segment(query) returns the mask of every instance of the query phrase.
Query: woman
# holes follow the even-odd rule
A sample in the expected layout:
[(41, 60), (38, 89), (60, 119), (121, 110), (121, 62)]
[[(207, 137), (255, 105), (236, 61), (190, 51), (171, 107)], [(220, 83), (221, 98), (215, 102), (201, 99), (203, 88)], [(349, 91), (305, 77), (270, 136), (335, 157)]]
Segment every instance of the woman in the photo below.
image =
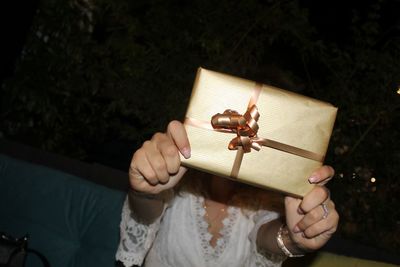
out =
[(186, 158), (190, 158), (190, 146), (185, 129), (179, 121), (173, 121), (168, 126), (166, 133), (157, 133), (138, 150), (134, 153), (129, 171), (130, 183), (132, 188), (124, 205), (121, 226), (121, 239), (116, 258), (126, 266), (143, 265), (147, 267), (172, 266), (279, 266), (286, 257), (300, 256), (304, 253), (321, 248), (336, 230), (339, 217), (329, 196), (329, 191), (323, 186), (335, 174), (331, 167), (325, 165), (314, 172), (308, 181), (318, 185), (302, 199), (286, 196), (284, 200), (284, 212), (274, 212), (275, 198), (267, 197), (275, 194), (240, 185), (228, 179), (208, 175), (209, 179), (186, 177), (180, 181), (187, 170), (180, 163), (179, 152)]

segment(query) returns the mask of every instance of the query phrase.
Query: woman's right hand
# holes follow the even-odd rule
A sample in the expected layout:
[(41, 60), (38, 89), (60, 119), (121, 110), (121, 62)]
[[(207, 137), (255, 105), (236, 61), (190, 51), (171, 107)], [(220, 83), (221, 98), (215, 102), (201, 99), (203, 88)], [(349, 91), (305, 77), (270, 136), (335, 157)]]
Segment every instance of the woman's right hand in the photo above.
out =
[(190, 158), (190, 146), (186, 131), (182, 123), (178, 121), (173, 121), (168, 124), (167, 133), (157, 133), (149, 140), (143, 143), (142, 147), (135, 152), (132, 158), (129, 170), (129, 176), (130, 184), (133, 190), (141, 193), (156, 194), (173, 187), (180, 181), (187, 169), (181, 165), (179, 152), (186, 158)]

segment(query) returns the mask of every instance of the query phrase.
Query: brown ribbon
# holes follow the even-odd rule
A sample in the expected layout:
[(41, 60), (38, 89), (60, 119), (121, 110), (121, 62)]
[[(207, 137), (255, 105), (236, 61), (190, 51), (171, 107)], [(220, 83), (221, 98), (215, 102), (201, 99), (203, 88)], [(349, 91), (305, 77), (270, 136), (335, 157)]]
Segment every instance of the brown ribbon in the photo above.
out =
[(252, 148), (258, 151), (264, 146), (268, 147), (306, 158), (314, 160), (322, 163), (325, 157), (316, 153), (292, 146), (268, 139), (258, 137), (257, 134), (259, 127), (257, 122), (260, 116), (256, 105), (262, 86), (263, 85), (257, 83), (249, 103), (247, 111), (242, 115), (234, 110), (226, 110), (221, 114), (219, 113), (214, 115), (211, 120), (211, 128), (209, 122), (204, 122), (190, 118), (186, 118), (185, 123), (193, 126), (225, 133), (233, 133), (237, 136), (231, 140), (228, 146), (228, 149), (233, 150), (237, 150), (237, 152), (230, 176), (233, 178), (237, 178), (244, 153), (250, 153)]

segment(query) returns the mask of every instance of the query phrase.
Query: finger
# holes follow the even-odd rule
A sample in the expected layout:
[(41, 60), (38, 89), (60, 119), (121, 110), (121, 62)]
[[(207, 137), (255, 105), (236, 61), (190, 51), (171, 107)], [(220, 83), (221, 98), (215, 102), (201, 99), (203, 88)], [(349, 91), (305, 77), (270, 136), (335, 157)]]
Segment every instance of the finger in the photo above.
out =
[(305, 231), (308, 228), (316, 223), (320, 222), (319, 221), (327, 219), (330, 213), (330, 211), (334, 210), (334, 205), (332, 201), (326, 201), (328, 202), (324, 203), (326, 206), (326, 211), (325, 208), (321, 205), (323, 204), (319, 205), (304, 215), (304, 217), (298, 222), (293, 231), (294, 232), (296, 233)]
[(309, 212), (318, 206), (329, 198), (329, 191), (326, 187), (322, 186), (316, 186), (305, 196), (304, 197), (299, 206), (299, 212), (305, 214)]
[[(285, 209), (286, 217), (293, 217), (294, 215), (295, 214), (297, 218), (300, 218), (304, 215), (304, 213), (301, 209), (300, 211), (300, 206), (302, 199), (290, 196), (285, 196), (284, 202), (285, 204)], [(297, 222), (299, 220), (301, 219), (299, 219), (295, 221)]]
[(310, 183), (315, 184), (323, 185), (327, 183), (333, 177), (335, 172), (333, 168), (330, 166), (325, 165), (315, 170), (308, 179)]
[(152, 140), (163, 157), (166, 164), (167, 171), (169, 174), (173, 174), (177, 172), (179, 168), (180, 164), (180, 159), (178, 150), (173, 140), (169, 135), (160, 133), (156, 133), (152, 138)]
[(336, 231), (339, 219), (339, 215), (337, 214), (336, 210), (331, 210), (331, 211), (326, 219), (322, 220), (319, 221), (313, 224), (306, 228), (303, 232), (303, 236), (306, 238), (315, 238), (321, 236), (321, 237), (325, 237), (327, 239)]
[(176, 174), (170, 177), (168, 184), (158, 184), (157, 187), (158, 187), (156, 193), (158, 193), (165, 190), (173, 187), (181, 180), (182, 176), (186, 173), (187, 169), (186, 167), (181, 166)]
[(190, 145), (185, 128), (181, 122), (175, 120), (170, 122), (167, 128), (167, 134), (171, 137), (181, 153), (186, 159), (190, 158), (191, 154), (191, 150)]
[(169, 174), (174, 174), (178, 172), (180, 165), (180, 161), (179, 152), (176, 146), (172, 141), (172, 140), (168, 138), (162, 142), (158, 143), (158, 148), (162, 155), (165, 161), (167, 170)]
[(145, 150), (146, 159), (155, 173), (156, 175), (156, 180), (149, 180), (149, 182), (153, 185), (160, 183), (158, 182), (164, 183), (168, 182), (169, 176), (164, 158), (161, 153), (156, 146), (156, 142), (147, 141), (142, 145)]
[(139, 150), (134, 154), (130, 168), (130, 172), (129, 172), (131, 180), (132, 185), (135, 190), (135, 185), (136, 185), (144, 179), (145, 180), (152, 185), (156, 185), (158, 182), (157, 176), (152, 167), (147, 159), (146, 155), (144, 150)]

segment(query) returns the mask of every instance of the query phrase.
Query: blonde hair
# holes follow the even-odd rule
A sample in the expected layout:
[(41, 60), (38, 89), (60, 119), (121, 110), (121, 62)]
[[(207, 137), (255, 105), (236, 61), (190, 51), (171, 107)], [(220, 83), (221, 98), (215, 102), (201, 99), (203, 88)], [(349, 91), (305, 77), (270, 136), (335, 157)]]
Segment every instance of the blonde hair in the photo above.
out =
[[(233, 196), (231, 200), (228, 204), (234, 206), (240, 207), (242, 211), (247, 210), (256, 211), (262, 209), (284, 213), (284, 196), (280, 193), (260, 188), (235, 181), (233, 181), (235, 184)], [(176, 193), (187, 192), (198, 196), (202, 196), (209, 199), (209, 191), (212, 175), (210, 174), (192, 169), (189, 169), (183, 178), (175, 188)]]

